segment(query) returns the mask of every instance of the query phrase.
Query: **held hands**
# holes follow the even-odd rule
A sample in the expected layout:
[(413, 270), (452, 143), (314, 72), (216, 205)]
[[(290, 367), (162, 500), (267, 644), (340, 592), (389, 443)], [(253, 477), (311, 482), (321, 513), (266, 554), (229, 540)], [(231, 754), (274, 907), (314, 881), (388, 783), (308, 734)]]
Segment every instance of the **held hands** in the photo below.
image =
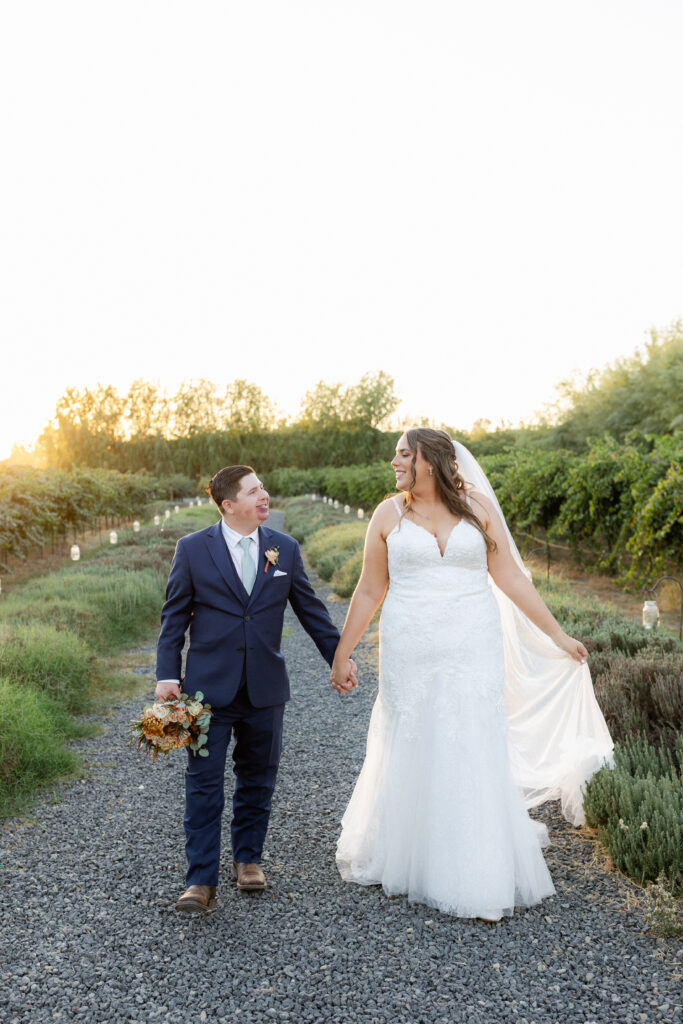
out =
[(575, 660), (581, 663), (585, 663), (588, 658), (588, 651), (582, 643), (564, 633), (560, 633), (552, 637), (555, 644), (568, 654)]
[(330, 674), (330, 682), (332, 686), (340, 695), (349, 692), (358, 685), (357, 672), (357, 667), (353, 659), (350, 658), (340, 662), (335, 659), (332, 666)]

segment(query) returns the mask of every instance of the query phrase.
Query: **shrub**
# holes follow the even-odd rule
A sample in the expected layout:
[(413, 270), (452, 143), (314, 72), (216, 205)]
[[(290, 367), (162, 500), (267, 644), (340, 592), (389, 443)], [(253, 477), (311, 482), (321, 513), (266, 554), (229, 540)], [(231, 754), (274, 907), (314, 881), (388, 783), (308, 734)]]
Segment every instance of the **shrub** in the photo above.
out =
[(584, 805), (587, 823), (598, 830), (599, 839), (605, 844), (615, 865), (639, 882), (654, 881), (662, 874), (666, 877), (674, 890), (680, 892), (683, 886), (683, 738), (679, 737), (674, 750), (653, 746), (643, 737), (632, 737), (614, 747), (615, 768), (603, 767), (587, 784)]
[(346, 598), (350, 598), (360, 578), (363, 560), (363, 552), (359, 551), (350, 555), (346, 559), (335, 572), (331, 579), (332, 590), (341, 597)]
[(367, 524), (357, 521), (326, 527), (317, 531), (309, 537), (306, 547), (306, 553), (309, 560), (321, 577), (326, 580), (330, 579), (335, 571), (347, 560), (349, 553), (362, 550), (364, 542)]
[(289, 500), (285, 505), (285, 527), (299, 543), (303, 543), (314, 533), (323, 527), (344, 522), (349, 522), (349, 518), (343, 513), (319, 502), (313, 502), (305, 498)]
[(567, 584), (552, 581), (539, 583), (538, 588), (547, 604), (566, 632), (582, 639), (592, 656), (595, 652), (617, 652), (629, 655), (642, 653), (667, 655), (682, 651), (681, 645), (675, 638), (658, 631), (648, 631), (622, 614), (607, 607), (595, 599), (576, 596)]
[(622, 741), (632, 734), (644, 734), (652, 743), (660, 743), (673, 750), (678, 737), (683, 730), (683, 657), (664, 658), (640, 655), (630, 657), (613, 653), (593, 658), (591, 664), (596, 696), (613, 738)]

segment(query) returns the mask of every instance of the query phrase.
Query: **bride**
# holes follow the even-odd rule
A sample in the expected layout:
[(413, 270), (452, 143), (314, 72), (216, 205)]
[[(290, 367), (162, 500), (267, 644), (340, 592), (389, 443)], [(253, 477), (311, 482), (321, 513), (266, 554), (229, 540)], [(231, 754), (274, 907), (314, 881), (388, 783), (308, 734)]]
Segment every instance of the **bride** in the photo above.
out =
[(381, 884), (388, 895), (399, 894), (457, 916), (496, 920), (555, 893), (540, 847), (548, 843), (546, 828), (530, 819), (526, 808), (559, 796), (566, 816), (578, 825), (583, 819), (581, 786), (610, 754), (612, 742), (594, 697), (583, 644), (564, 633), (529, 580), (489, 483), (472, 454), (441, 430), (409, 429), (400, 439), (392, 462), (400, 495), (380, 503), (368, 528), (361, 578), (353, 595), (331, 673), (332, 686), (343, 691), (348, 660), (381, 602), (379, 692), (370, 721), (365, 762), (342, 821), (336, 859), (343, 879), (365, 885)]

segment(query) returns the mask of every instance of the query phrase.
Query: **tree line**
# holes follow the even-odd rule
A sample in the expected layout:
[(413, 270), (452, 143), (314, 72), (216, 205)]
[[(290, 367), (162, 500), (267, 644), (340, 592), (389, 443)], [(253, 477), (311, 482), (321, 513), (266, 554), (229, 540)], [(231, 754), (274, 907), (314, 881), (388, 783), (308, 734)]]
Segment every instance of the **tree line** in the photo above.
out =
[[(382, 371), (364, 375), (356, 385), (328, 384), (322, 381), (304, 395), (297, 419), (289, 424), (259, 386), (242, 379), (230, 382), (222, 392), (209, 379), (185, 380), (175, 394), (168, 394), (159, 384), (138, 379), (125, 394), (110, 386), (67, 390), (57, 403), (54, 419), (44, 429), (35, 448), (46, 464), (68, 469), (79, 465), (100, 466), (131, 473), (143, 469), (156, 473), (180, 472), (198, 476), (214, 470), (217, 464), (240, 461), (232, 455), (254, 448), (260, 453), (279, 445), (275, 435), (283, 434), (289, 459), (310, 460), (318, 443), (310, 439), (321, 432), (340, 430), (360, 439), (361, 449), (355, 460), (376, 457), (376, 449), (367, 441), (386, 421), (399, 405), (393, 378)], [(340, 457), (346, 446), (324, 443), (325, 458)]]

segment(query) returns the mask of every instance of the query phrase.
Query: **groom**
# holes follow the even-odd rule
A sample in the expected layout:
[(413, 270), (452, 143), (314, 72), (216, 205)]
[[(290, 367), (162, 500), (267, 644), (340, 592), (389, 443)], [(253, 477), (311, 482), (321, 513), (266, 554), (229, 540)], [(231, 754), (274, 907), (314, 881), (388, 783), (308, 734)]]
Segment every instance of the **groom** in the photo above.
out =
[[(188, 625), (190, 638), (183, 689), (188, 695), (201, 691), (213, 712), (208, 737), (208, 757), (187, 753), (185, 818), (188, 889), (175, 904), (177, 910), (205, 913), (215, 910), (219, 867), (226, 755), (232, 734), (235, 781), (231, 830), (233, 870), (239, 890), (263, 890), (267, 882), (260, 865), (281, 749), (284, 705), (290, 696), (288, 676), (280, 648), (284, 612), (288, 601), (328, 664), (332, 663), (339, 636), (323, 603), (316, 596), (305, 573), (298, 544), (293, 538), (263, 526), (269, 515), (269, 495), (251, 467), (238, 465), (222, 469), (210, 480), (209, 491), (223, 518), (217, 524), (182, 538), (177, 546), (169, 577), (157, 651), (156, 700), (180, 694), (181, 656)], [(356, 685), (356, 666), (349, 658), (347, 679), (334, 688), (343, 693)]]

